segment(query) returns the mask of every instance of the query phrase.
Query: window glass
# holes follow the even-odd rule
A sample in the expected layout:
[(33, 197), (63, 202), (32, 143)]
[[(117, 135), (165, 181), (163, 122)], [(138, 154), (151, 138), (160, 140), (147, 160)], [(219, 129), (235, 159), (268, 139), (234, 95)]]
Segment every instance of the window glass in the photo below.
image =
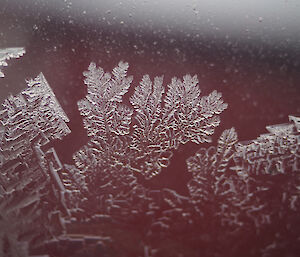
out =
[(236, 1), (156, 0), (99, 1), (59, 0), (2, 0), (0, 6), (0, 167), (0, 256), (31, 256), (44, 254), (55, 257), (64, 256), (154, 256), (296, 256), (299, 251), (299, 225), (300, 119), (300, 62), (300, 3), (295, 0)]

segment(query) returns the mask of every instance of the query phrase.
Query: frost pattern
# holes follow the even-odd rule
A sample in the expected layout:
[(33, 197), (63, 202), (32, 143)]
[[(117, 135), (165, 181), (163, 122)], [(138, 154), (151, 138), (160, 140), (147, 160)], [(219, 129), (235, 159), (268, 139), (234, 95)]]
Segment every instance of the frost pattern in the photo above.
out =
[(234, 205), (240, 203), (238, 202), (243, 193), (239, 191), (244, 189), (240, 187), (242, 182), (237, 176), (229, 171), (228, 166), (234, 155), (234, 147), (237, 142), (237, 134), (234, 127), (223, 132), (218, 141), (217, 147), (212, 146), (207, 149), (202, 148), (193, 156), (187, 159), (187, 163), (188, 171), (192, 173), (193, 178), (187, 184), (191, 197), (191, 199), (200, 215), (206, 217), (221, 216), (221, 224), (230, 223), (230, 225), (239, 224), (238, 215), (239, 217), (240, 212)]
[(153, 83), (148, 75), (144, 76), (139, 86), (138, 85), (129, 100), (133, 108), (122, 104), (122, 97), (128, 90), (132, 81), (132, 77), (126, 77), (128, 64), (121, 62), (113, 71), (113, 75), (104, 72), (102, 68), (97, 68), (95, 64), (91, 63), (88, 71), (84, 73), (88, 93), (85, 99), (78, 103), (80, 112), (84, 119), (84, 125), (91, 139), (87, 146), (74, 155), (77, 167), (84, 169), (108, 169), (113, 169), (118, 166), (127, 169), (132, 172), (138, 172), (148, 179), (160, 173), (163, 168), (168, 166), (172, 155), (172, 150), (190, 141), (196, 143), (209, 142), (214, 130), (220, 123), (219, 114), (227, 108), (227, 104), (223, 103), (220, 93), (214, 91), (208, 96), (200, 97), (200, 90), (197, 77), (188, 75), (184, 76), (183, 81), (174, 77), (164, 97), (163, 77), (155, 77)]
[[(87, 88), (87, 96), (77, 104), (90, 140), (74, 155), (75, 165), (62, 165), (54, 149), (47, 144), (56, 139), (61, 139), (70, 132), (67, 125), (68, 119), (43, 75), (27, 82), (28, 87), (19, 94), (5, 99), (0, 114), (0, 256), (28, 256), (28, 252), (45, 243), (56, 245), (57, 249), (75, 248), (90, 241), (105, 247), (117, 243), (126, 226), (125, 234), (133, 230), (138, 234), (139, 255), (150, 256), (198, 256), (201, 247), (201, 256), (245, 256), (251, 252), (252, 256), (273, 256), (280, 251), (286, 254), (286, 249), (297, 249), (299, 235), (295, 225), (299, 223), (300, 158), (300, 117), (289, 116), (290, 122), (286, 124), (267, 126), (268, 133), (248, 142), (239, 142), (235, 128), (224, 130), (215, 145), (200, 149), (186, 161), (191, 177), (187, 184), (188, 194), (184, 196), (168, 188), (153, 190), (146, 187), (137, 178), (140, 174), (149, 179), (160, 173), (161, 169), (168, 166), (174, 150), (189, 142), (198, 144), (210, 142), (215, 129), (220, 123), (219, 116), (227, 107), (220, 94), (214, 91), (207, 96), (201, 96), (197, 76), (185, 75), (182, 80), (174, 78), (165, 89), (162, 77), (155, 77), (153, 82), (147, 74), (131, 94), (129, 90), (133, 78), (127, 76), (128, 64), (120, 62), (110, 75), (92, 63), (84, 74)], [(64, 234), (66, 223), (76, 226), (77, 222), (87, 223), (92, 226), (104, 226), (107, 237), (72, 239), (72, 235)], [(130, 252), (123, 252), (121, 256), (133, 256)], [(249, 246), (249, 238), (254, 242)], [(174, 247), (170, 251), (170, 241)]]
[(228, 184), (228, 190), (234, 190), (227, 179), (224, 179), (226, 170), (229, 162), (233, 156), (233, 148), (237, 140), (237, 135), (233, 127), (229, 130), (225, 130), (219, 138), (217, 147), (211, 147), (207, 149), (202, 148), (193, 156), (188, 159), (187, 162), (188, 171), (192, 172), (193, 178), (188, 184), (188, 188), (193, 199), (198, 199), (198, 197), (200, 201), (213, 201), (213, 195), (216, 195), (221, 192), (223, 194), (227, 192), (223, 190)]
[[(187, 160), (187, 166), (193, 177), (187, 185), (191, 196), (190, 200), (199, 216), (194, 221), (201, 220), (205, 223), (208, 231), (213, 230), (216, 225), (239, 236), (239, 241), (243, 240), (243, 233), (253, 233), (257, 235), (263, 235), (273, 231), (272, 224), (276, 224), (276, 235), (266, 240), (257, 254), (265, 256), (273, 256), (279, 249), (283, 250), (290, 246), (295, 247), (297, 240), (296, 232), (290, 225), (297, 220), (300, 203), (299, 199), (300, 179), (300, 157), (299, 153), (300, 147), (300, 140), (299, 117), (289, 116), (290, 123), (270, 126), (266, 127), (269, 133), (261, 135), (257, 139), (245, 142), (237, 142), (237, 136), (234, 129), (225, 130), (220, 137), (217, 147), (202, 148), (193, 156)], [(225, 249), (223, 245), (220, 249), (220, 254)], [(205, 228), (201, 230), (206, 232)]]
[(220, 122), (218, 114), (219, 114), (227, 108), (227, 104), (225, 104), (221, 98), (221, 94), (214, 91), (209, 95), (201, 98), (200, 95), (201, 91), (198, 85), (198, 81), (197, 76), (192, 77), (189, 75), (185, 75), (182, 81), (176, 78), (173, 78), (171, 84), (167, 86), (169, 89), (166, 95), (165, 101), (164, 120), (167, 124), (171, 124), (171, 130), (174, 135), (175, 145), (175, 149), (181, 143), (186, 144), (189, 140), (198, 144), (211, 141), (210, 137), (214, 132), (214, 128), (218, 126)]
[(146, 178), (150, 178), (160, 173), (161, 169), (168, 166), (172, 155), (172, 149), (177, 149), (180, 145), (191, 141), (197, 143), (210, 142), (210, 137), (214, 132), (214, 128), (219, 125), (219, 118), (217, 115), (227, 108), (227, 104), (223, 103), (221, 95), (215, 91), (208, 96), (200, 97), (200, 90), (198, 84), (198, 80), (196, 76), (192, 77), (189, 75), (184, 76), (183, 81), (177, 78), (173, 78), (165, 97), (163, 99), (164, 90), (162, 77), (155, 77), (153, 85), (148, 75), (145, 75), (139, 87), (136, 88), (134, 94), (130, 100), (136, 111), (134, 118), (133, 132), (131, 148), (135, 153), (135, 157), (132, 165), (134, 169), (143, 174)]
[(1, 226), (0, 237), (0, 256), (26, 256), (30, 248), (35, 247), (43, 243), (45, 239), (50, 238), (63, 230), (62, 216), (68, 213), (64, 197), (65, 188), (59, 176), (62, 166), (54, 149), (46, 146), (53, 139), (59, 139), (71, 132), (66, 124), (68, 120), (42, 73), (33, 80), (28, 81), (28, 87), (16, 96), (9, 96), (3, 103), (3, 108), (0, 112), (0, 196), (1, 200), (0, 207)]
[(168, 166), (172, 155), (172, 150), (190, 141), (198, 144), (204, 142), (210, 141), (210, 137), (214, 132), (214, 128), (219, 125), (219, 118), (217, 115), (227, 108), (227, 104), (223, 103), (221, 95), (215, 91), (208, 96), (200, 97), (200, 89), (198, 85), (198, 80), (196, 76), (192, 77), (189, 75), (184, 76), (183, 81), (177, 78), (173, 78), (165, 97), (163, 97), (164, 92), (163, 81), (163, 77), (155, 77), (153, 85), (148, 75), (145, 75), (139, 87), (136, 88), (134, 94), (130, 100), (136, 111), (134, 118), (133, 132), (131, 148), (135, 151), (135, 156), (133, 164), (135, 170), (142, 173), (146, 178), (150, 178), (160, 173), (161, 169)]
[(96, 194), (103, 194), (111, 189), (111, 193), (124, 190), (126, 191), (130, 180), (135, 180), (126, 167), (128, 161), (127, 152), (129, 147), (127, 138), (129, 133), (132, 113), (131, 109), (122, 103), (122, 97), (127, 91), (132, 81), (132, 77), (127, 77), (128, 64), (120, 62), (118, 66), (113, 69), (113, 75), (104, 72), (102, 68), (97, 68), (95, 64), (91, 63), (88, 71), (84, 73), (88, 94), (86, 98), (78, 102), (79, 110), (84, 119), (84, 125), (87, 130), (87, 134), (91, 138), (87, 145), (74, 154), (75, 166), (83, 172), (87, 179), (87, 183), (90, 191), (98, 192)]
[[(1, 68), (1, 66), (6, 66), (8, 65), (7, 61), (12, 58), (18, 58), (24, 55), (25, 53), (25, 49), (23, 48), (7, 48), (3, 49), (0, 49), (0, 67)], [(4, 77), (4, 74), (1, 69), (0, 69), (0, 77)]]
[(246, 174), (273, 174), (284, 173), (290, 170), (294, 171), (299, 169), (298, 156), (299, 158), (299, 149), (298, 145), (299, 141), (299, 118), (290, 115), (289, 118), (293, 123), (284, 124), (268, 126), (266, 127), (269, 133), (262, 135), (255, 140), (248, 142), (242, 142), (237, 145), (237, 152), (234, 158), (238, 168), (248, 173)]
[(4, 110), (0, 111), (2, 126), (6, 129), (2, 132), (1, 143), (1, 150), (2, 154), (6, 160), (12, 160), (20, 156), (24, 158), (28, 158), (33, 150), (30, 146), (34, 143), (39, 144), (44, 144), (53, 139), (59, 139), (71, 132), (70, 131), (66, 124), (68, 119), (58, 102), (42, 73), (37, 78), (28, 82), (28, 88), (23, 91), (19, 94), (15, 96), (9, 96), (3, 103)]
[[(264, 224), (268, 224), (275, 222), (281, 223), (283, 213), (290, 213), (286, 210), (293, 212), (299, 210), (299, 192), (300, 178), (299, 174), (300, 168), (300, 138), (299, 117), (289, 116), (291, 123), (268, 126), (266, 128), (269, 133), (263, 135), (252, 141), (237, 143), (234, 158), (235, 166), (231, 168), (247, 183), (246, 192), (247, 198), (241, 206), (247, 214), (253, 220), (256, 227), (259, 228)], [(263, 200), (271, 197), (273, 201)], [(277, 206), (280, 201), (280, 207)]]

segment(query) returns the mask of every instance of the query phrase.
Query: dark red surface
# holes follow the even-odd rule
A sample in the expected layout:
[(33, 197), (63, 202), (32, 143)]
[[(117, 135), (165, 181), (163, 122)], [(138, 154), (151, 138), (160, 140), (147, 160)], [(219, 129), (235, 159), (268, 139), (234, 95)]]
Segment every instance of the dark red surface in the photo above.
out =
[[(131, 89), (125, 96), (125, 103), (144, 74), (148, 74), (152, 77), (164, 75), (164, 85), (170, 83), (172, 76), (181, 77), (186, 74), (198, 75), (203, 96), (215, 89), (223, 94), (223, 98), (229, 107), (221, 116), (221, 123), (214, 136), (213, 145), (224, 129), (235, 127), (240, 141), (253, 139), (265, 132), (265, 126), (271, 124), (285, 123), (289, 114), (300, 116), (300, 81), (299, 64), (300, 53), (298, 44), (279, 44), (270, 45), (264, 42), (263, 38), (256, 38), (248, 41), (235, 36), (230, 40), (221, 37), (215, 38), (210, 35), (199, 37), (188, 37), (185, 33), (174, 30), (170, 32), (153, 30), (144, 26), (141, 30), (137, 27), (108, 26), (101, 23), (95, 23), (87, 18), (84, 22), (77, 20), (70, 24), (67, 18), (61, 17), (44, 7), (26, 8), (26, 5), (12, 6), (7, 3), (0, 5), (1, 25), (0, 47), (23, 46), (27, 49), (23, 59), (11, 61), (10, 66), (5, 68), (6, 77), (0, 81), (0, 101), (10, 93), (15, 94), (25, 87), (25, 78), (32, 78), (42, 71), (70, 119), (69, 126), (72, 132), (61, 141), (54, 142), (53, 144), (62, 163), (72, 163), (72, 154), (87, 142), (87, 135), (77, 108), (77, 101), (85, 97), (86, 92), (82, 72), (86, 70), (90, 62), (94, 61), (106, 71), (110, 72), (121, 59), (129, 63), (129, 75), (135, 76)], [(191, 143), (181, 147), (176, 151), (171, 161), (171, 165), (158, 176), (149, 181), (140, 180), (146, 186), (154, 189), (171, 188), (184, 195), (187, 195), (186, 183), (190, 178), (186, 166), (185, 160), (196, 152), (199, 146)], [(50, 14), (51, 20), (46, 20)], [(204, 143), (201, 147), (207, 147)]]

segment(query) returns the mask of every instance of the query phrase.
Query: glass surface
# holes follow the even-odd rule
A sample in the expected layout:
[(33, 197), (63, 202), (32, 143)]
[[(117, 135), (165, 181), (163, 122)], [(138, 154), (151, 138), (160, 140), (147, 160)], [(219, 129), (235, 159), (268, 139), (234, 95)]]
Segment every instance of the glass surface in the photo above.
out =
[(0, 0), (0, 100), (3, 104), (0, 113), (0, 256), (31, 256), (44, 254), (55, 257), (64, 256), (142, 256), (147, 257), (190, 256), (295, 256), (299, 253), (300, 127), (300, 48), (300, 3), (296, 1), (267, 0), (259, 1), (212, 0), (108, 1), (92, 0), (88, 1)]

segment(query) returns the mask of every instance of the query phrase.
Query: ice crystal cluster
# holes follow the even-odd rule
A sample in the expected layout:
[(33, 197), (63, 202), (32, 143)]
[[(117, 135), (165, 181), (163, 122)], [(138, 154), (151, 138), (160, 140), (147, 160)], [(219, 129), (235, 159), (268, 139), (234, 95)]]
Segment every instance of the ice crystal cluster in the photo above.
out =
[(25, 51), (25, 49), (20, 47), (21, 48), (10, 48), (0, 49), (0, 78), (5, 76), (2, 70), (1, 69), (2, 66), (6, 66), (8, 65), (7, 61), (12, 58), (18, 58), (24, 55)]
[[(192, 201), (197, 207), (197, 211), (202, 215), (206, 205), (210, 206), (220, 202), (221, 205), (211, 211), (210, 215), (215, 215), (217, 214), (223, 216), (224, 220), (227, 218), (229, 222), (237, 222), (236, 214), (232, 212), (233, 210), (232, 205), (236, 200), (237, 186), (239, 185), (235, 183), (237, 179), (234, 175), (230, 173), (228, 169), (229, 161), (233, 158), (234, 152), (234, 147), (237, 142), (237, 134), (234, 128), (232, 128), (224, 131), (221, 135), (218, 141), (217, 147), (212, 146), (207, 149), (203, 148), (199, 149), (195, 155), (187, 159), (187, 163), (188, 171), (192, 173), (192, 178), (187, 185)], [(230, 215), (230, 217), (225, 217), (226, 215)], [(231, 213), (227, 213), (227, 211), (231, 211)]]
[(235, 161), (239, 170), (244, 171), (245, 176), (252, 174), (258, 175), (259, 174), (275, 174), (298, 170), (300, 166), (299, 159), (299, 143), (300, 119), (290, 115), (289, 118), (292, 123), (268, 126), (266, 128), (269, 133), (262, 135), (255, 140), (248, 142), (240, 142), (237, 146), (235, 157)]
[(58, 102), (52, 90), (49, 86), (43, 74), (39, 74), (34, 80), (28, 81), (28, 87), (16, 96), (9, 96), (2, 105), (4, 109), (0, 111), (0, 172), (0, 227), (0, 256), (25, 256), (29, 244), (37, 244), (59, 232), (62, 228), (56, 227), (60, 223), (60, 211), (66, 211), (63, 193), (64, 189), (57, 173), (62, 167), (53, 147), (45, 150), (44, 146), (53, 139), (59, 139), (71, 132), (66, 125), (68, 119)]
[[(267, 133), (247, 142), (238, 142), (238, 135), (234, 128), (224, 129), (215, 145), (210, 139), (220, 123), (220, 115), (227, 107), (218, 92), (214, 91), (207, 96), (202, 96), (197, 76), (186, 75), (181, 79), (173, 78), (168, 85), (164, 85), (163, 77), (156, 77), (152, 80), (149, 75), (144, 75), (139, 85), (130, 90), (133, 77), (127, 76), (128, 64), (121, 61), (111, 74), (91, 63), (84, 75), (88, 95), (77, 104), (88, 136), (88, 142), (74, 154), (74, 164), (61, 164), (54, 148), (49, 146), (52, 140), (61, 139), (71, 132), (67, 125), (68, 119), (43, 74), (39, 74), (35, 79), (27, 81), (27, 88), (15, 96), (10, 96), (3, 102), (0, 117), (0, 256), (28, 256), (30, 251), (41, 245), (61, 242), (55, 237), (64, 233), (62, 245), (56, 249), (64, 249), (67, 240), (73, 249), (76, 244), (90, 239), (73, 241), (63, 225), (70, 224), (74, 226), (83, 222), (92, 226), (103, 225), (115, 228), (104, 232), (110, 236), (100, 240), (102, 246), (109, 242), (118, 241), (119, 233), (113, 234), (114, 229), (126, 226), (139, 235), (140, 256), (186, 256), (198, 256), (201, 247), (201, 256), (246, 256), (251, 251), (252, 256), (274, 256), (275, 251), (285, 253), (286, 248), (295, 252), (300, 239), (299, 230), (294, 225), (299, 223), (300, 157), (300, 118), (289, 115), (290, 123), (267, 126)], [(192, 176), (186, 185), (188, 195), (182, 195), (170, 188), (152, 189), (146, 187), (140, 177), (150, 180), (171, 164), (173, 152), (188, 144), (196, 144), (213, 143), (209, 148), (202, 147), (186, 160), (187, 171)], [(175, 247), (171, 252), (166, 239), (174, 243)], [(122, 256), (136, 256), (130, 252), (123, 252)], [(249, 237), (253, 242), (253, 247), (249, 250)]]
[(122, 103), (122, 97), (128, 90), (132, 81), (132, 77), (127, 77), (128, 64), (121, 62), (113, 70), (112, 75), (104, 72), (102, 68), (97, 68), (95, 64), (91, 63), (88, 71), (84, 73), (88, 93), (85, 99), (78, 103), (80, 112), (84, 119), (84, 125), (90, 137), (89, 143), (82, 149), (74, 155), (77, 167), (85, 170), (99, 168), (103, 170), (108, 169), (126, 169), (133, 172), (139, 172), (148, 179), (160, 173), (163, 168), (168, 166), (172, 155), (172, 150), (190, 141), (197, 143), (210, 142), (210, 137), (220, 122), (218, 115), (228, 107), (221, 98), (221, 94), (214, 91), (208, 96), (200, 96), (201, 91), (198, 84), (198, 80), (196, 76), (185, 75), (182, 79), (173, 78), (166, 93), (162, 77), (155, 77), (153, 82), (146, 74), (130, 98), (131, 107)]
[[(300, 172), (300, 133), (299, 118), (294, 116), (289, 116), (290, 123), (268, 126), (266, 128), (269, 133), (264, 134), (253, 140), (236, 144), (236, 149), (233, 157), (235, 165), (231, 169), (235, 171), (246, 182), (245, 194), (246, 196), (241, 207), (254, 222), (255, 226), (258, 228), (265, 224), (280, 223), (285, 215), (299, 211), (300, 203), (299, 199), (300, 181), (299, 170)], [(268, 198), (272, 198), (271, 202)]]

